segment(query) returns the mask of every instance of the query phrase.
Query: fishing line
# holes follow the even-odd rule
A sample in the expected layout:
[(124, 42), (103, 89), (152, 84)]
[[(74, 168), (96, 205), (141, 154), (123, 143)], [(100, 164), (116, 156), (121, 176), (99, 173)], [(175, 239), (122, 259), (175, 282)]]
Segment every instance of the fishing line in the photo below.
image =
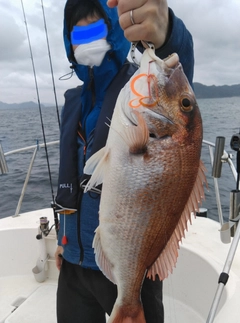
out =
[[(39, 93), (37, 80), (36, 73), (35, 64), (34, 62), (32, 50), (30, 38), (28, 28), (25, 11), (23, 3), (23, 0), (21, 0), (22, 9), (23, 13), (24, 21), (26, 28), (27, 37), (28, 41), (29, 48), (31, 61), (32, 62), (32, 66), (34, 78), (38, 104), (40, 117), (42, 130), (43, 137), (45, 150), (49, 177), (50, 185), (52, 196), (53, 201), (55, 200), (53, 191), (53, 187), (51, 174), (47, 146), (45, 133), (43, 121), (42, 112), (41, 106)], [(54, 211), (54, 215), (55, 227), (57, 231), (58, 225), (58, 220), (57, 216)]]
[(52, 82), (54, 95), (56, 108), (57, 115), (59, 127), (60, 129), (60, 122), (59, 111), (57, 99), (55, 83), (53, 71), (51, 55), (49, 43), (47, 27), (46, 21), (44, 8), (43, 1), (44, 0), (41, 0), (42, 11), (43, 15), (44, 26), (46, 38), (47, 45), (48, 51), (49, 60), (51, 72)]

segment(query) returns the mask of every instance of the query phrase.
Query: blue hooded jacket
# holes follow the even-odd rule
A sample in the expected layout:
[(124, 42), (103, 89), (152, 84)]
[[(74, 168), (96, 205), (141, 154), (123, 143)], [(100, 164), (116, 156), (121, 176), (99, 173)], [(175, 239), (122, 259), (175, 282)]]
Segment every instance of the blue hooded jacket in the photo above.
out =
[[(107, 138), (108, 128), (105, 123), (107, 118), (111, 118), (118, 94), (137, 68), (134, 64), (127, 62), (126, 58), (131, 44), (124, 37), (123, 32), (119, 26), (117, 10), (108, 8), (105, 0), (98, 1), (105, 12), (111, 27), (107, 36), (107, 41), (111, 46), (99, 68), (94, 66), (90, 74), (90, 67), (77, 64), (72, 55), (70, 39), (70, 31), (68, 30), (69, 20), (76, 7), (82, 0), (68, 0), (65, 7), (64, 32), (64, 40), (67, 56), (79, 78), (84, 82), (83, 86), (68, 90), (65, 94), (65, 103), (62, 113), (60, 143), (60, 160), (58, 189), (56, 202), (60, 216), (60, 227), (57, 244), (62, 245), (62, 237), (66, 236), (67, 244), (63, 245), (64, 249), (63, 257), (68, 261), (75, 264), (79, 264), (86, 268), (98, 269), (95, 260), (92, 244), (94, 232), (98, 225), (98, 214), (100, 198), (100, 194), (89, 192), (84, 194), (80, 188), (79, 183), (83, 175), (83, 170), (86, 160), (95, 152), (104, 146)], [(192, 83), (194, 58), (192, 38), (181, 20), (174, 15), (171, 9), (169, 9), (170, 25), (170, 32), (167, 42), (155, 52), (160, 58), (164, 58), (173, 53), (177, 52), (190, 83)], [(95, 93), (88, 87), (93, 77)], [(86, 0), (96, 2), (97, 0)]]
[[(110, 9), (104, 0), (100, 0), (99, 2), (105, 12), (111, 27), (107, 35), (107, 42), (111, 45), (111, 49), (107, 52), (101, 65), (99, 66), (94, 66), (92, 70), (87, 66), (80, 65), (71, 60), (71, 53), (70, 32), (67, 27), (68, 24), (65, 18), (64, 24), (64, 42), (68, 59), (70, 60), (77, 75), (84, 83), (82, 89), (81, 96), (82, 108), (81, 123), (84, 129), (85, 134), (87, 138), (94, 127), (99, 114), (106, 91), (106, 90), (114, 77), (122, 66), (126, 59), (131, 44), (125, 38), (122, 30), (119, 25), (118, 19), (117, 8)], [(65, 11), (65, 17), (68, 17), (78, 3), (85, 2), (80, 0), (70, 0), (66, 2)], [(93, 76), (95, 93), (94, 96), (94, 104), (91, 91), (89, 91), (89, 84)], [(89, 2), (98, 2), (95, 0), (86, 0)], [(91, 107), (93, 103), (95, 107)], [(91, 112), (89, 113), (90, 108)]]

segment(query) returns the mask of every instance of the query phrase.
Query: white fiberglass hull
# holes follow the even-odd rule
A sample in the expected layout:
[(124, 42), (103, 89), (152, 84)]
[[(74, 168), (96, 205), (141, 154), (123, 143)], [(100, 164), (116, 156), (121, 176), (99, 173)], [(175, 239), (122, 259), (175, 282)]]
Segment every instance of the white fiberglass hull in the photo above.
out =
[[(39, 322), (56, 323), (56, 294), (58, 273), (54, 261), (54, 254), (56, 246), (55, 230), (53, 229), (47, 239), (37, 240), (36, 235), (38, 234), (39, 218), (44, 216), (53, 219), (53, 209), (45, 209), (32, 212), (25, 213), (15, 218), (8, 217), (0, 220), (0, 257), (1, 261), (0, 272), (0, 323), (26, 323)], [(180, 250), (177, 265), (172, 274), (164, 283), (164, 293), (165, 323), (176, 322), (183, 323), (202, 323), (206, 321), (217, 288), (219, 276), (223, 269), (230, 245), (221, 243), (219, 231), (220, 227), (218, 223), (206, 218), (195, 218), (190, 226)], [(214, 322), (219, 323), (224, 323), (228, 322), (235, 323), (239, 322), (240, 312), (239, 302), (240, 296), (240, 250), (238, 247), (229, 275), (229, 280), (224, 289), (217, 315)], [(43, 252), (42, 243), (44, 243), (47, 258), (43, 276), (44, 281), (40, 283), (36, 281), (32, 269), (38, 265)]]

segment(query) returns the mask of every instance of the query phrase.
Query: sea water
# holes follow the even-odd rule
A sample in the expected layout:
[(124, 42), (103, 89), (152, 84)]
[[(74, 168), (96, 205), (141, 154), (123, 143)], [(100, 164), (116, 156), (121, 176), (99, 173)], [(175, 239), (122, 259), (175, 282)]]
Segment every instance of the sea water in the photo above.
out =
[[(239, 133), (240, 125), (240, 97), (235, 97), (231, 98), (211, 99), (199, 99), (198, 102), (200, 108), (203, 121), (204, 139), (214, 143), (217, 136), (225, 136), (225, 150), (233, 155), (233, 163), (236, 164), (236, 152), (231, 150), (230, 145), (230, 140), (235, 133)], [(59, 156), (59, 145), (48, 147), (48, 151), (51, 180), (50, 182), (45, 149), (40, 148), (37, 154), (20, 212), (26, 212), (36, 209), (50, 207), (52, 201), (56, 194), (58, 178)], [(0, 138), (3, 149), (5, 153), (9, 151), (37, 144), (35, 142), (43, 143), (43, 137), (40, 119), (39, 110), (34, 108), (0, 109)], [(33, 152), (33, 149), (30, 153), (23, 152), (6, 157), (9, 172), (5, 175), (0, 175), (0, 218), (16, 214), (15, 212)], [(202, 152), (202, 158), (208, 170), (207, 175), (209, 191), (205, 190), (206, 199), (201, 206), (208, 209), (208, 217), (218, 220), (216, 201), (210, 165), (210, 161), (208, 148), (203, 147)], [(227, 163), (222, 165), (222, 176), (219, 180), (221, 199), (224, 219), (227, 220), (229, 211), (229, 199), (230, 191), (236, 188), (236, 184)], [(59, 139), (59, 128), (57, 115), (55, 107), (44, 107), (42, 110), (42, 117), (44, 125), (44, 130), (47, 142), (54, 141)]]

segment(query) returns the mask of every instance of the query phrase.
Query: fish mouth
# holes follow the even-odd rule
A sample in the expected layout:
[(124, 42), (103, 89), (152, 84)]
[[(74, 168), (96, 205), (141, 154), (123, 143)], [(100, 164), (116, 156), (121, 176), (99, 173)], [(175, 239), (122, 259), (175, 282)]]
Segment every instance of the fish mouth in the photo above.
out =
[(178, 67), (180, 65), (179, 60), (179, 56), (175, 53), (173, 53), (173, 54), (169, 56), (163, 60), (165, 64), (166, 64), (168, 68), (174, 69)]
[(177, 70), (182, 68), (182, 66), (179, 60), (179, 57), (177, 53), (174, 53), (170, 55), (166, 58), (162, 60), (157, 56), (155, 54), (150, 48), (148, 53), (151, 59), (148, 63), (149, 64), (154, 62), (157, 66), (157, 69), (160, 75), (164, 76), (161, 80), (162, 87), (163, 86), (165, 86), (168, 81), (169, 81), (176, 71)]
[(146, 60), (143, 60), (142, 68), (144, 68), (146, 69), (149, 64), (150, 63), (155, 62), (158, 67), (163, 71), (169, 70), (168, 72), (171, 74), (171, 72), (177, 68), (182, 65), (181, 64), (179, 60), (179, 57), (177, 53), (173, 53), (164, 59), (163, 60), (158, 57), (153, 50), (149, 48), (150, 49), (146, 49), (146, 55), (144, 51), (144, 54), (142, 54), (147, 56)]

